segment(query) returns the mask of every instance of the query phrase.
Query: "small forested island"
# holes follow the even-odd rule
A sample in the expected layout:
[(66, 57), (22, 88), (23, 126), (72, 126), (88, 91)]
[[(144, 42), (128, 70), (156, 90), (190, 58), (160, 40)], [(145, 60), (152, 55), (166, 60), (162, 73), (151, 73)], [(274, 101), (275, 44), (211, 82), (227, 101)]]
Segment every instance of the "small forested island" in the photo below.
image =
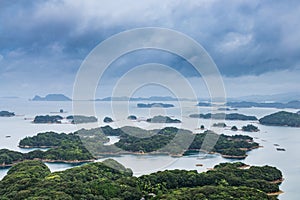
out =
[(109, 117), (105, 117), (103, 120), (104, 123), (109, 123), (113, 122), (113, 119)]
[(258, 127), (251, 124), (249, 124), (247, 125), (242, 127), (242, 131), (249, 132), (258, 132), (259, 131)]
[(71, 123), (75, 124), (86, 123), (93, 123), (98, 121), (98, 119), (96, 117), (92, 116), (91, 116), (76, 115), (72, 116), (68, 116), (65, 118), (71, 121)]
[(211, 126), (216, 127), (222, 127), (223, 128), (227, 126), (225, 123), (219, 122), (220, 123), (215, 123)]
[(132, 120), (137, 120), (137, 117), (134, 115), (129, 115), (127, 118), (127, 119)]
[(0, 117), (12, 117), (16, 115), (12, 112), (6, 111), (0, 111)]
[(62, 94), (49, 94), (44, 97), (41, 97), (37, 95), (33, 97), (35, 98), (32, 99), (32, 101), (70, 101), (72, 100), (68, 97)]
[(213, 104), (204, 102), (200, 102), (196, 105), (199, 106), (208, 107), (213, 106), (211, 105)]
[(162, 199), (208, 199), (212, 200), (229, 199), (241, 199), (245, 200), (260, 199), (274, 200), (278, 197), (270, 194), (280, 193), (279, 184), (284, 180), (280, 170), (271, 166), (252, 166), (248, 168), (243, 168), (248, 165), (241, 163), (223, 163), (216, 165), (213, 169), (206, 172), (199, 173), (195, 170), (190, 171), (184, 170), (167, 170), (137, 177), (133, 176), (132, 170), (125, 167), (114, 160), (109, 159), (102, 162), (90, 163), (63, 171), (51, 173), (48, 167), (43, 163), (39, 161), (27, 161), (14, 165), (0, 183), (0, 195), (2, 199), (63, 199), (67, 200), (76, 199), (104, 199), (136, 200), (145, 199), (149, 200)]
[(237, 131), (239, 129), (235, 126), (232, 126), (231, 129), (233, 131)]
[(53, 116), (48, 115), (42, 116), (42, 115), (40, 116), (36, 116), (33, 121), (33, 123), (61, 123), (61, 121), (63, 118), (62, 116), (56, 115), (51, 115)]
[(173, 104), (157, 103), (152, 103), (146, 104), (142, 103), (138, 103), (137, 106), (139, 108), (147, 108), (158, 107), (167, 108), (174, 107), (174, 106)]
[(229, 108), (225, 107), (223, 108), (218, 108), (219, 111), (237, 111), (237, 109), (235, 108)]
[(296, 127), (300, 127), (300, 115), (296, 113), (288, 112), (284, 111), (280, 111), (263, 117), (260, 119), (259, 120), (260, 123), (264, 125), (279, 126), (285, 126)]
[[(96, 117), (92, 116), (75, 115), (73, 116), (67, 116), (66, 118), (69, 122), (70, 123), (75, 124), (86, 123), (90, 123), (97, 122), (98, 120)], [(64, 119), (62, 116), (58, 115), (46, 115), (44, 116), (36, 116), (33, 121), (33, 123), (55, 123), (60, 124), (63, 122), (60, 122)]]
[(150, 123), (181, 123), (181, 121), (177, 119), (173, 119), (167, 116), (163, 116), (160, 115), (156, 116), (155, 116), (152, 118), (147, 119), (146, 121)]
[(193, 114), (189, 115), (189, 117), (194, 118), (198, 118), (209, 119), (214, 118), (212, 119), (217, 119), (234, 120), (238, 120), (247, 121), (247, 120), (251, 121), (255, 121), (258, 119), (254, 116), (249, 116), (237, 113), (228, 113), (230, 114), (223, 113), (219, 113), (211, 114), (213, 113), (209, 113), (205, 114)]

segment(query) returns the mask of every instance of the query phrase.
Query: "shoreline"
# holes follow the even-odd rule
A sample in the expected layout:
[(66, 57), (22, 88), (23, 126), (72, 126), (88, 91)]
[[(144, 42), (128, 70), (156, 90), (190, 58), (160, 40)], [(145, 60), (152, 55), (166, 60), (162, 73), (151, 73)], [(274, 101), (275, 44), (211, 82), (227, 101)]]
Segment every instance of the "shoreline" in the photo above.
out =
[(88, 163), (96, 161), (98, 159), (82, 160), (59, 160), (43, 159), (39, 159), (35, 158), (37, 159), (31, 159), (33, 160), (27, 159), (23, 160), (11, 163), (12, 164), (2, 164), (0, 165), (0, 169), (3, 168), (7, 168), (12, 167), (12, 166), (22, 162), (25, 161), (29, 161), (36, 160), (46, 163), (60, 163), (69, 164), (73, 164)]

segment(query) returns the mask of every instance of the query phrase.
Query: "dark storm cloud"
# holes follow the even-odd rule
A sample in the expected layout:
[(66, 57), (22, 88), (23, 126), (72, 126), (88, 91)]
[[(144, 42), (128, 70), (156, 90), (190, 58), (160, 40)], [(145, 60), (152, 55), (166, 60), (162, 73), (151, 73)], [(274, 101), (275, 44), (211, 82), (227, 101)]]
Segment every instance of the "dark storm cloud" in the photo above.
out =
[[(260, 1), (256, 0), (250, 1), (240, 1), (236, 0), (228, 1), (209, 0), (195, 1), (152, 1), (148, 0), (140, 1), (93, 1), (39, 0), (35, 1), (0, 1), (0, 79), (1, 85), (7, 77), (21, 75), (26, 83), (26, 72), (37, 75), (42, 78), (49, 79), (49, 74), (74, 77), (82, 61), (95, 46), (108, 37), (116, 33), (133, 28), (152, 26), (170, 28), (187, 34), (203, 45), (214, 60), (224, 76), (233, 77), (252, 75), (258, 75), (274, 71), (298, 69), (300, 65), (300, 3), (296, 1)], [(195, 75), (188, 63), (178, 57), (170, 56), (159, 57), (159, 52), (147, 55), (144, 53), (144, 63), (153, 60), (174, 66), (178, 70), (188, 76)], [(142, 63), (135, 63), (129, 55), (128, 59), (123, 59), (121, 63), (125, 65), (133, 65)]]

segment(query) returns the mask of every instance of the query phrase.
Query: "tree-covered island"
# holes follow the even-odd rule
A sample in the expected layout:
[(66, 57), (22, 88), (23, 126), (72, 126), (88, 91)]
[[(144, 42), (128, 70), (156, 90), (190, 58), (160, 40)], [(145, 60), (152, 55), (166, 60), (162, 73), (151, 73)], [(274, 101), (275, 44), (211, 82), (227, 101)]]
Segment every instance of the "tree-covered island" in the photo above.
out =
[(263, 117), (260, 119), (259, 120), (260, 123), (264, 125), (277, 126), (285, 126), (296, 127), (300, 127), (300, 115), (297, 113), (288, 112), (284, 111), (280, 111)]
[(194, 118), (212, 119), (217, 119), (234, 120), (251, 121), (255, 121), (258, 119), (254, 116), (249, 116), (237, 113), (227, 113), (229, 114), (223, 113), (219, 113), (211, 114), (213, 113), (209, 113), (205, 114), (193, 114), (189, 115), (189, 117)]
[[(15, 163), (25, 160), (34, 160), (36, 159), (49, 162), (84, 162), (91, 161), (98, 157), (108, 154), (138, 154), (142, 153), (157, 154), (166, 154), (180, 156), (186, 155), (192, 152), (205, 151), (211, 153), (220, 153), (224, 158), (241, 159), (247, 157), (247, 151), (260, 147), (258, 143), (254, 142), (252, 137), (240, 135), (228, 136), (223, 134), (219, 135), (211, 131), (206, 131), (203, 133), (194, 134), (190, 131), (173, 127), (167, 127), (160, 130), (146, 130), (135, 127), (125, 127), (113, 129), (108, 125), (103, 127), (86, 130), (85, 128), (70, 134), (50, 132), (40, 133), (35, 136), (22, 139), (19, 143), (19, 148), (50, 148), (46, 151), (36, 150), (26, 153), (22, 153), (5, 149), (0, 150), (0, 164), (3, 166), (9, 166)], [(202, 147), (204, 139), (208, 136), (218, 139), (216, 143), (210, 150)], [(109, 140), (108, 136), (119, 136), (120, 140), (113, 145), (105, 145)]]
[(0, 111), (0, 117), (12, 117), (16, 115), (12, 112), (6, 111)]
[(105, 200), (115, 199), (122, 200), (138, 200), (142, 199), (151, 200), (165, 199), (214, 200), (226, 199), (249, 200), (276, 200), (277, 196), (267, 195), (279, 193), (279, 184), (283, 179), (281, 171), (274, 167), (268, 166), (252, 166), (244, 170), (245, 163), (223, 163), (216, 166), (210, 171), (199, 173), (195, 170), (190, 171), (184, 170), (166, 170), (139, 177), (135, 177), (130, 169), (126, 168), (114, 160), (110, 159), (102, 162), (91, 163), (63, 171), (51, 173), (48, 167), (43, 163), (39, 161), (27, 161), (14, 165), (0, 183), (0, 195), (2, 200), (15, 199), (59, 199), (70, 200), (89, 199), (94, 200), (98, 199)]

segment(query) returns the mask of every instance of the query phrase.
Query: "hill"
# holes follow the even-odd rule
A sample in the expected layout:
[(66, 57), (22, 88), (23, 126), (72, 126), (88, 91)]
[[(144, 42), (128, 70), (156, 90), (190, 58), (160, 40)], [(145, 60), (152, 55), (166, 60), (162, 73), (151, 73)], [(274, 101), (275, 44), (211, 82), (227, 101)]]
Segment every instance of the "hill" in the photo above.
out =
[(72, 100), (68, 97), (62, 94), (50, 94), (46, 95), (45, 97), (42, 97), (37, 95), (31, 100), (34, 101), (70, 101)]
[(260, 119), (259, 120), (260, 123), (264, 125), (281, 126), (300, 127), (300, 115), (296, 113), (293, 113), (284, 111), (280, 111), (263, 117)]

